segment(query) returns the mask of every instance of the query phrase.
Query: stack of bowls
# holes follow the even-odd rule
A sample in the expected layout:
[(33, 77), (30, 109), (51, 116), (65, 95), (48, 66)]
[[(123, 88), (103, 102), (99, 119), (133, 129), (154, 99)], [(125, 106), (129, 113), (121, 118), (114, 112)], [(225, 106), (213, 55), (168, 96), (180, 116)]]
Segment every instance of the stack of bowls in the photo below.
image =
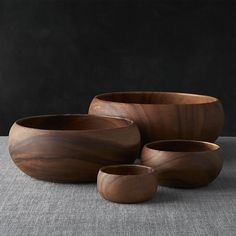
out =
[[(156, 192), (157, 185), (172, 187), (192, 188), (207, 185), (217, 177), (223, 165), (223, 159), (218, 145), (212, 143), (217, 139), (223, 127), (224, 121), (224, 114), (222, 104), (217, 98), (201, 95), (167, 92), (115, 92), (95, 96), (90, 105), (88, 115), (54, 115), (23, 118), (14, 123), (9, 133), (9, 151), (13, 160), (20, 169), (30, 176), (40, 179), (57, 182), (89, 182), (97, 180), (98, 191), (104, 198), (116, 202), (128, 203), (144, 201), (151, 198)], [(131, 165), (140, 153), (141, 165)]]

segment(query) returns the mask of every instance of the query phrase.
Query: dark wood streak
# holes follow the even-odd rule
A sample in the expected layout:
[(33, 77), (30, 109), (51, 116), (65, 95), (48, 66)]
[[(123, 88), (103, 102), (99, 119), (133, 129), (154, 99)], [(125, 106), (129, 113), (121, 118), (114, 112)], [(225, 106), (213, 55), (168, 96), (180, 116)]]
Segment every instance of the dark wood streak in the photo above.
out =
[[(14, 155), (16, 160), (18, 158), (19, 154), (23, 152), (23, 156), (25, 155), (24, 150), (31, 147), (31, 145), (44, 145), (45, 142), (50, 142), (52, 146), (58, 146), (59, 142), (61, 146), (57, 149), (63, 149), (63, 151), (67, 150), (71, 153), (69, 157), (64, 155), (60, 157), (60, 152), (53, 153), (47, 159), (52, 158), (72, 158), (94, 162), (102, 164), (117, 164), (126, 163), (126, 160), (124, 158), (124, 152), (127, 148), (127, 146), (112, 142), (109, 140), (93, 139), (96, 137), (88, 137), (84, 136), (78, 140), (80, 145), (78, 145), (78, 141), (76, 138), (74, 141), (59, 137), (55, 136), (42, 135), (40, 136), (31, 137), (25, 139), (23, 143), (19, 142), (14, 149), (10, 147), (8, 148), (11, 150), (11, 154)], [(106, 155), (109, 155), (111, 151), (115, 151), (114, 155), (117, 157), (113, 160), (107, 160)], [(132, 146), (128, 146), (128, 149), (135, 152), (137, 147), (136, 145)], [(92, 146), (91, 150), (86, 147), (88, 142)], [(37, 156), (35, 157), (33, 153), (31, 153), (31, 159), (38, 158)], [(42, 157), (46, 159), (47, 152)], [(102, 152), (104, 156), (102, 157), (99, 152)], [(78, 158), (78, 152), (82, 154)], [(26, 159), (21, 156), (20, 155), (21, 160)], [(95, 153), (93, 149), (96, 149), (98, 152)], [(16, 154), (15, 155), (14, 150), (16, 150)], [(129, 159), (129, 157), (126, 158)]]
[[(33, 157), (35, 156), (29, 157), (22, 157), (18, 155), (15, 158), (15, 162), (22, 162), (32, 160), (50, 161), (54, 162), (56, 160), (66, 160), (73, 159), (77, 160), (78, 159), (82, 161), (90, 162), (91, 163), (95, 163), (101, 165), (106, 165), (117, 164), (117, 161), (108, 160), (99, 158), (98, 160), (94, 160), (94, 156), (93, 158), (92, 156), (88, 158), (84, 157), (72, 156), (64, 157), (66, 156), (59, 157), (61, 156), (49, 156), (37, 157), (39, 156)], [(126, 163), (126, 161), (123, 162)]]
[[(96, 181), (96, 177), (99, 169), (105, 165), (124, 164), (132, 163), (135, 159), (138, 152), (140, 140), (140, 135), (137, 127), (133, 122), (117, 118), (105, 117), (101, 117), (90, 115), (58, 115), (56, 116), (41, 116), (30, 118), (26, 118), (15, 122), (10, 130), (9, 139), (9, 152), (16, 165), (25, 173), (35, 178), (56, 182), (91, 182)], [(60, 128), (60, 121), (63, 127)], [(51, 124), (52, 130), (49, 129)], [(68, 126), (68, 131), (65, 127)], [(50, 125), (46, 122), (49, 121)]]
[(215, 144), (200, 141), (172, 140), (166, 141), (159, 141), (147, 144), (144, 147), (141, 154), (141, 160), (142, 164), (148, 166), (152, 167), (156, 170), (156, 174), (159, 184), (164, 186), (173, 187), (190, 188), (199, 187), (207, 185), (213, 181), (219, 174), (222, 168), (223, 164), (223, 156), (222, 158), (220, 147)]
[(142, 138), (142, 144), (152, 141), (158, 140), (175, 139), (179, 139), (200, 140), (212, 142), (216, 140), (222, 130), (224, 122), (224, 112), (221, 103), (217, 98), (201, 95), (178, 93), (156, 92), (116, 92), (114, 93), (110, 93), (98, 95), (93, 99), (90, 105), (89, 112), (90, 114), (114, 116), (128, 118), (134, 121), (138, 126), (140, 130)]

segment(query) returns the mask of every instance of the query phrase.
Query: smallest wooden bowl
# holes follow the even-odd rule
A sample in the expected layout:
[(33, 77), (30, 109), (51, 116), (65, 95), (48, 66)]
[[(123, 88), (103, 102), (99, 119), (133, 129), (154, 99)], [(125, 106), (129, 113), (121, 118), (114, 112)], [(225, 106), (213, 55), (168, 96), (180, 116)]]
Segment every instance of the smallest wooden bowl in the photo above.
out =
[(223, 159), (220, 148), (217, 144), (206, 142), (201, 141), (181, 140), (169, 140), (165, 141), (158, 141), (147, 144), (144, 147), (141, 154), (141, 158), (142, 164), (151, 167), (155, 169), (157, 178), (160, 185), (170, 187), (190, 188), (201, 187), (209, 184), (217, 177), (221, 170), (223, 165)]
[(155, 174), (155, 172), (153, 168), (140, 165), (115, 165), (111, 166), (107, 166), (100, 169), (98, 174), (97, 181), (97, 187), (98, 191), (103, 198), (110, 201), (120, 203), (134, 203), (143, 202), (152, 198), (155, 193), (157, 189), (157, 180)]

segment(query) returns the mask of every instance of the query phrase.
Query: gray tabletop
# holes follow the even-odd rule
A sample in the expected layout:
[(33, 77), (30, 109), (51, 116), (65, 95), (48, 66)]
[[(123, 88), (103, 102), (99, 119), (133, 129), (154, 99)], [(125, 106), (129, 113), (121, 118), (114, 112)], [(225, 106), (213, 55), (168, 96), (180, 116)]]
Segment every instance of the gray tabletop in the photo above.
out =
[(218, 140), (218, 143), (222, 146), (225, 159), (224, 167), (219, 177), (212, 184), (207, 187), (192, 190), (174, 189), (160, 187), (152, 200), (147, 203), (126, 205), (112, 203), (104, 200), (98, 195), (95, 184), (80, 184), (74, 185), (49, 183), (32, 179), (24, 174), (13, 164), (8, 153), (7, 146), (7, 137), (0, 137), (0, 236), (8, 235), (12, 236), (23, 235), (64, 235), (68, 236), (73, 235), (99, 235), (103, 236), (110, 235), (132, 235), (136, 236), (141, 235), (189, 235), (210, 235), (215, 236), (220, 235), (236, 235), (236, 138), (225, 137)]

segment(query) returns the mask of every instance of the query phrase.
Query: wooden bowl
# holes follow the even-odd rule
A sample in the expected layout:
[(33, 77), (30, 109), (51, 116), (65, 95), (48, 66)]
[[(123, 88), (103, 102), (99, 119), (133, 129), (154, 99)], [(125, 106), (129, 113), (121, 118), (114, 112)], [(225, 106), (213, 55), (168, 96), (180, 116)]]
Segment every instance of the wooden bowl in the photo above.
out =
[(208, 96), (182, 93), (158, 92), (115, 92), (98, 95), (93, 99), (90, 105), (89, 112), (91, 114), (113, 116), (128, 118), (134, 121), (138, 126), (141, 132), (142, 144), (152, 141), (160, 140), (173, 139), (202, 140), (212, 142), (218, 137), (223, 127), (224, 119), (224, 112), (220, 101), (216, 98)]
[(101, 196), (107, 200), (114, 202), (121, 203), (136, 203), (145, 201), (150, 199), (155, 193), (157, 189), (157, 181), (154, 169), (152, 168), (140, 165), (116, 165), (112, 166), (102, 167), (99, 171), (97, 179), (97, 189)]
[(209, 184), (211, 182), (217, 177), (221, 170), (223, 165), (223, 158), (221, 154), (220, 147), (215, 144), (201, 141), (179, 140), (170, 140), (166, 141), (159, 141), (147, 144), (144, 147), (141, 154), (141, 158), (142, 164), (148, 166), (153, 167), (156, 171), (157, 178), (160, 185), (171, 187), (191, 188), (204, 186)]
[(95, 115), (85, 115), (76, 114), (72, 115), (50, 115), (30, 117), (24, 118), (16, 121), (11, 128), (9, 136), (9, 151), (12, 159), (19, 168), (28, 175), (38, 179), (56, 182), (87, 182), (96, 181), (97, 174), (100, 168), (107, 165), (118, 164), (133, 163), (139, 148), (140, 136), (137, 126), (131, 121), (127, 119), (93, 116)]

